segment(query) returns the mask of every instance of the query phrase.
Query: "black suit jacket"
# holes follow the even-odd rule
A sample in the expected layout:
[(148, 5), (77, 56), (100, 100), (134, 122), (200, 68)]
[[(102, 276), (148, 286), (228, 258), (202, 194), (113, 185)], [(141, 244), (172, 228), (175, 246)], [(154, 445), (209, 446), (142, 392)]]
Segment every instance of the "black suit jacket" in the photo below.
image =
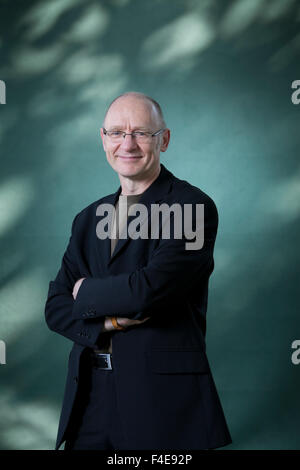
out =
[[(49, 328), (71, 340), (74, 344), (69, 357), (67, 379), (56, 444), (57, 450), (66, 438), (66, 431), (80, 380), (80, 360), (87, 349), (101, 344), (104, 317), (116, 315), (136, 319), (151, 318), (140, 325), (113, 332), (113, 364), (122, 423), (127, 438), (126, 449), (203, 449), (220, 447), (230, 443), (231, 439), (210, 369), (205, 350), (205, 329), (209, 278), (214, 268), (213, 252), (218, 222), (217, 210), (213, 200), (198, 188), (176, 177), (161, 164), (160, 174), (141, 196), (139, 202), (149, 208), (152, 203), (182, 204), (204, 204), (205, 223), (204, 230), (204, 246), (199, 250), (185, 250), (186, 239), (120, 239), (111, 258), (110, 251), (111, 239), (100, 240), (96, 234), (96, 226), (100, 219), (96, 214), (97, 207), (103, 203), (115, 204), (122, 189), (93, 203), (76, 215), (72, 225), (72, 233), (57, 276), (50, 284), (45, 310), (46, 321)], [(88, 278), (82, 283), (75, 301), (72, 296), (73, 285), (81, 277)]]

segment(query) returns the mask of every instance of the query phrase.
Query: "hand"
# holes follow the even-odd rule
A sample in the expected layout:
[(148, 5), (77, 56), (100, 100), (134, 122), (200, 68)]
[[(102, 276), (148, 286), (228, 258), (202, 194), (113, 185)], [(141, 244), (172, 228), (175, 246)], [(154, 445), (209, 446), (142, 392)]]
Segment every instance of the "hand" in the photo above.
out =
[[(121, 326), (125, 327), (125, 328), (129, 326), (138, 325), (143, 323), (151, 317), (146, 317), (145, 319), (141, 320), (135, 320), (127, 318), (121, 317), (116, 317), (117, 323)], [(111, 331), (113, 330), (117, 331), (112, 324), (111, 319), (111, 317), (105, 317), (104, 326), (104, 331)]]
[(87, 278), (82, 278), (78, 280), (77, 280), (75, 284), (74, 285), (72, 294), (75, 301), (76, 298), (81, 285), (84, 279), (85, 279)]

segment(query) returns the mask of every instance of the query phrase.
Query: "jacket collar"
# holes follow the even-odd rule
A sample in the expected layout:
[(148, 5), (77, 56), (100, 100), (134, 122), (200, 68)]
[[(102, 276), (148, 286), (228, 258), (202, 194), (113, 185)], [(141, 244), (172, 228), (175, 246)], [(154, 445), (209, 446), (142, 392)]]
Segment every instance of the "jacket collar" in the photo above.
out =
[[(160, 166), (160, 172), (158, 176), (151, 184), (142, 194), (140, 200), (139, 198), (139, 203), (147, 205), (152, 203), (157, 202), (163, 198), (165, 194), (169, 192), (174, 175), (161, 163)], [(101, 203), (109, 203), (115, 205), (121, 193), (122, 189), (120, 185), (117, 191), (101, 199)]]
[[(138, 202), (145, 205), (149, 209), (152, 203), (159, 203), (171, 189), (172, 181), (175, 177), (161, 162), (160, 167), (160, 172), (158, 176), (142, 194)], [(128, 244), (130, 240), (129, 236), (125, 239), (119, 239), (115, 248), (112, 256), (110, 256), (111, 244), (111, 239), (107, 238), (102, 241), (103, 253), (107, 266), (111, 263), (117, 254)], [(107, 203), (115, 205), (122, 190), (120, 185), (117, 191), (101, 199), (101, 203)], [(133, 217), (134, 216), (128, 216), (127, 225), (128, 226)], [(148, 210), (149, 217), (151, 211)]]

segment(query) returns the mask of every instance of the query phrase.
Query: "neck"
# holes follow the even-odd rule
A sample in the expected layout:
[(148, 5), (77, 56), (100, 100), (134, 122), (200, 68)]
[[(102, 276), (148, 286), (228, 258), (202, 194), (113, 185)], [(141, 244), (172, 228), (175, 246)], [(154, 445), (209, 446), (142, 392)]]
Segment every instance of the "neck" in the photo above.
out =
[(122, 188), (121, 195), (134, 195), (143, 193), (153, 182), (160, 174), (161, 169), (160, 165), (151, 172), (152, 173), (141, 179), (133, 179), (129, 177), (125, 177), (119, 174), (120, 183)]

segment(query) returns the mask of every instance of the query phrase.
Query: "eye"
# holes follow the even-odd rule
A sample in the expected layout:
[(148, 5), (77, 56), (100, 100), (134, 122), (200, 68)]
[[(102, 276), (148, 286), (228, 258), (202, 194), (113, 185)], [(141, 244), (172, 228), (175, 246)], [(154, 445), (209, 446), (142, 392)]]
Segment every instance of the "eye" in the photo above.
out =
[(122, 135), (122, 132), (120, 131), (111, 131), (110, 130), (109, 135), (113, 137), (118, 137)]
[(142, 137), (147, 135), (145, 132), (141, 131), (135, 131), (134, 134), (135, 135), (138, 137)]

